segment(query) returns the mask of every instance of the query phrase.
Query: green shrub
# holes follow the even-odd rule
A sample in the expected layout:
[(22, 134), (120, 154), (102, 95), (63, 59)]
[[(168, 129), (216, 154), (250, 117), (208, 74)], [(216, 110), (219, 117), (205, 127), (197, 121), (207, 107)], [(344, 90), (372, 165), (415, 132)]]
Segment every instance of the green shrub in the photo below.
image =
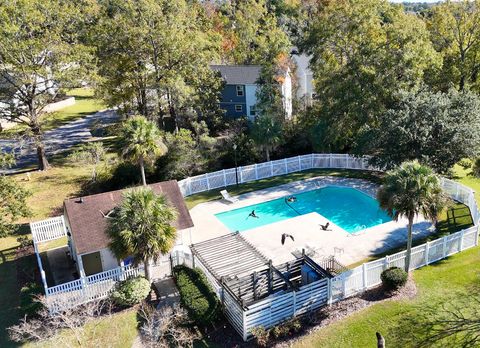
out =
[(283, 325), (277, 325), (270, 330), (271, 335), (275, 338), (277, 339), (285, 336), (288, 335), (289, 331), (289, 329), (287, 326)]
[(260, 326), (253, 329), (252, 330), (252, 334), (255, 338), (256, 344), (259, 347), (267, 347), (269, 342), (270, 331), (266, 330), (264, 327)]
[(396, 267), (392, 267), (387, 269), (381, 273), (381, 277), (382, 283), (387, 290), (394, 290), (398, 289), (406, 284), (408, 278), (408, 274), (403, 269)]
[(39, 284), (35, 283), (29, 283), (20, 289), (20, 309), (23, 314), (29, 316), (27, 317), (33, 316), (42, 308), (42, 304), (36, 300), (37, 295), (42, 294), (42, 288)]
[(287, 321), (281, 324), (274, 327), (270, 330), (271, 335), (276, 339), (288, 336), (297, 333), (302, 329), (302, 325), (301, 321), (297, 318), (293, 318), (293, 319)]
[(106, 169), (100, 173), (97, 179), (97, 184), (102, 191), (108, 191), (126, 188), (126, 187), (138, 185), (141, 181), (140, 173), (137, 166), (128, 162), (120, 162), (110, 166)]
[(473, 164), (471, 159), (462, 159), (457, 163), (465, 170), (467, 170), (471, 168)]
[(476, 178), (480, 177), (480, 158), (478, 158), (473, 162), (472, 169), (472, 173)]
[(220, 305), (216, 295), (211, 288), (204, 274), (199, 269), (193, 269), (183, 266), (175, 266), (174, 271), (177, 286), (180, 294), (182, 306), (186, 309), (191, 319), (195, 321), (199, 325), (205, 326), (215, 321), (219, 313)]
[(146, 278), (139, 276), (140, 277), (131, 278), (124, 281), (118, 283), (114, 291), (111, 296), (114, 302), (122, 306), (132, 306), (141, 302), (147, 297), (149, 293), (151, 288), (150, 283)]

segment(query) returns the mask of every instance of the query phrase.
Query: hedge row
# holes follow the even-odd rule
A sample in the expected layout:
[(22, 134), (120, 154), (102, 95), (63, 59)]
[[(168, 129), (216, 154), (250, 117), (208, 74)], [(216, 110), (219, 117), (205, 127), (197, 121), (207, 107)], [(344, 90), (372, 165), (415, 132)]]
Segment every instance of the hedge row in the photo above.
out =
[(220, 310), (220, 304), (214, 292), (210, 286), (204, 274), (199, 269), (191, 269), (185, 266), (176, 266), (174, 269), (174, 273), (181, 300), (181, 304), (187, 311), (191, 319), (195, 321), (197, 325), (207, 326), (216, 320)]

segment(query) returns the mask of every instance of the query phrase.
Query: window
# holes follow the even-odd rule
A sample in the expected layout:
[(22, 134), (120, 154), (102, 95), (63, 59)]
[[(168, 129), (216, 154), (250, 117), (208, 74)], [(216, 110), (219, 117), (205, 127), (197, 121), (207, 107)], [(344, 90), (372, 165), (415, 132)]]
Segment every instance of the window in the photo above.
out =
[(236, 90), (237, 96), (244, 96), (244, 86), (242, 85), (236, 85)]
[(255, 116), (256, 114), (255, 106), (253, 105), (251, 106), (250, 107), (250, 114), (251, 116)]
[(235, 105), (235, 111), (237, 112), (241, 112), (243, 109), (242, 105)]

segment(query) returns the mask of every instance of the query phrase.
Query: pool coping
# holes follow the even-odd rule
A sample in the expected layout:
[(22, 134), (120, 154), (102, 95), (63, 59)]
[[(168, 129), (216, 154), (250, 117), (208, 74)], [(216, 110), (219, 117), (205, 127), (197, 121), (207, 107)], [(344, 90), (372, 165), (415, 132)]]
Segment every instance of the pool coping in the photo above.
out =
[(214, 213), (213, 215), (225, 225), (230, 232), (245, 232), (249, 230), (264, 227), (264, 226), (287, 220), (299, 216), (310, 214), (317, 214), (329, 221), (329, 223), (334, 225), (346, 233), (351, 234), (358, 234), (370, 228), (378, 226), (393, 220), (390, 216), (388, 221), (387, 221), (353, 231), (349, 231), (333, 221), (318, 211), (311, 211), (302, 214), (297, 212), (298, 215), (287, 217), (280, 220), (269, 222), (246, 229), (232, 229), (218, 216), (220, 215), (249, 207), (253, 207), (270, 202), (281, 200), (290, 196), (299, 196), (303, 194), (328, 188), (340, 188), (354, 190), (377, 202), (376, 197), (376, 192), (378, 188), (371, 185), (367, 182), (363, 182), (359, 186), (357, 181), (354, 186), (350, 181), (346, 183), (344, 182), (338, 182), (332, 183), (331, 180), (315, 180), (313, 187), (306, 188), (300, 191), (293, 192), (293, 193), (274, 198), (270, 198), (261, 202), (251, 203), (249, 205), (233, 206), (236, 204), (231, 204), (231, 209)]

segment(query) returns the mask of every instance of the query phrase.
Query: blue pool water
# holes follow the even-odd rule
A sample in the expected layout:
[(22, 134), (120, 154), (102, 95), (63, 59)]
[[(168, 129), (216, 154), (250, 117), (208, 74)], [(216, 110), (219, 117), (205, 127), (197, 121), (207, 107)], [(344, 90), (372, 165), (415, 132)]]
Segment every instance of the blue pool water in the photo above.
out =
[[(313, 212), (317, 212), (349, 233), (354, 232), (390, 221), (391, 219), (379, 206), (378, 202), (369, 196), (353, 188), (329, 186), (323, 188), (294, 195), (298, 200), (288, 204), (285, 197), (221, 213), (215, 215), (220, 221), (232, 231), (243, 231)], [(253, 209), (259, 218), (249, 217)]]

